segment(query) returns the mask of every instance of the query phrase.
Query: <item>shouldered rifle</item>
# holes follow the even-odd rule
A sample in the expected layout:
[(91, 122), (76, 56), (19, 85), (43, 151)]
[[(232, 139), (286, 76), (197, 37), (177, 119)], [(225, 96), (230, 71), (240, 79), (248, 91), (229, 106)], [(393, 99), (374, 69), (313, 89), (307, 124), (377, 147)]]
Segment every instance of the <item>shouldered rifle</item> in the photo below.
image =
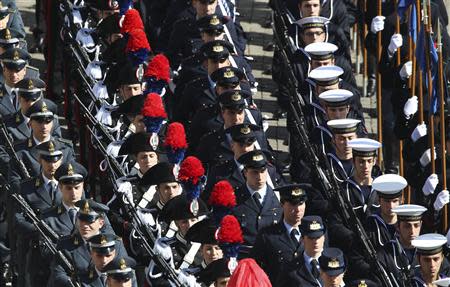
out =
[(29, 173), (23, 162), (19, 159), (12, 143), (7, 129), (2, 117), (0, 115), (0, 132), (4, 140), (4, 145), (9, 155), (16, 163), (19, 168), (21, 173), (23, 177), (23, 179), (27, 179), (31, 178), (30, 174)]
[[(68, 274), (74, 274), (74, 269), (73, 265), (60, 250), (57, 250), (55, 243), (59, 238), (58, 234), (55, 233), (43, 220), (39, 219), (35, 212), (24, 198), (20, 194), (16, 193), (11, 193), (11, 195), (15, 201), (19, 204), (25, 216), (29, 219), (40, 235), (40, 239), (42, 243), (49, 251), (53, 256), (56, 256), (64, 269)], [(76, 282), (70, 280), (70, 285), (74, 287), (81, 286)]]

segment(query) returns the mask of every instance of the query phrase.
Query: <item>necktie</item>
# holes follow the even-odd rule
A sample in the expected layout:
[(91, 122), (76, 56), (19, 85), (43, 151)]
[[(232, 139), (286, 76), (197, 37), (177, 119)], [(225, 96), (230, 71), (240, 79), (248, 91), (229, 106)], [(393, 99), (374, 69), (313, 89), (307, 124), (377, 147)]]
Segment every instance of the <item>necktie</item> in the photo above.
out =
[(260, 203), (261, 195), (257, 192), (255, 192), (252, 196), (255, 202), (255, 203), (260, 210), (262, 207), (261, 201)]
[(15, 110), (18, 110), (19, 108), (19, 104), (16, 93), (13, 91), (12, 90), (11, 94), (13, 106), (14, 106)]
[(74, 208), (70, 208), (69, 211), (69, 216), (73, 224), (75, 225), (77, 210)]
[(292, 229), (290, 233), (290, 237), (291, 239), (295, 245), (296, 247), (299, 243), (299, 239), (298, 241), (297, 237), (299, 235), (299, 231), (296, 229)]
[(311, 272), (314, 277), (314, 278), (318, 279), (320, 274), (318, 267), (318, 265), (319, 265), (317, 260), (316, 259), (312, 259), (310, 263), (311, 265)]
[(54, 186), (51, 180), (48, 184), (48, 192), (51, 200), (53, 200), (54, 188)]

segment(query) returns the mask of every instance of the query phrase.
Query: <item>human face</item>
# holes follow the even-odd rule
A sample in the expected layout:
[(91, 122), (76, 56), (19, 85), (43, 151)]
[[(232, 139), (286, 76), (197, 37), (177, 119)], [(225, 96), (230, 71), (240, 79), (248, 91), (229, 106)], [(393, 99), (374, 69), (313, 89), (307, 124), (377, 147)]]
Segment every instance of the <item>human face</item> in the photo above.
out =
[(389, 199), (381, 197), (380, 196), (379, 201), (381, 214), (383, 218), (389, 218), (395, 216), (395, 213), (392, 212), (392, 209), (400, 205), (400, 198)]
[(129, 85), (121, 85), (119, 91), (121, 96), (124, 100), (124, 101), (134, 96), (141, 95), (142, 93), (142, 85), (140, 84), (131, 84)]
[(0, 30), (2, 30), (6, 28), (7, 28), (7, 24), (9, 20), (10, 16), (10, 14), (7, 15), (7, 16), (0, 20)]
[(119, 33), (114, 33), (110, 35), (106, 38), (106, 40), (108, 44), (112, 44), (113, 43), (119, 39), (123, 38), (123, 35)]
[(221, 248), (216, 244), (202, 244), (201, 249), (201, 253), (204, 260), (207, 265), (214, 261), (222, 258), (223, 257), (223, 253)]
[(349, 141), (357, 138), (356, 133), (348, 133), (344, 134), (336, 134), (333, 136), (333, 140), (336, 150), (338, 157), (343, 160), (350, 159), (352, 158), (352, 148), (347, 145)]
[(127, 281), (119, 281), (110, 277), (108, 277), (107, 280), (107, 286), (110, 287), (132, 287), (132, 281), (131, 279)]
[(169, 201), (171, 199), (180, 194), (181, 194), (181, 187), (179, 183), (175, 182), (171, 182), (169, 183), (163, 183), (159, 184), (156, 188), (159, 193), (160, 198), (161, 202), (165, 203)]
[(216, 61), (212, 59), (208, 59), (207, 62), (207, 66), (208, 74), (210, 75), (217, 70), (223, 67), (227, 67), (231, 65), (230, 61), (227, 59), (223, 59)]
[(185, 236), (190, 227), (196, 223), (197, 221), (198, 223), (198, 218), (189, 218), (191, 219), (176, 220), (175, 223), (178, 229), (178, 232), (183, 236)]
[(192, 4), (194, 7), (199, 18), (203, 17), (207, 15), (211, 15), (215, 13), (217, 4), (217, 1), (212, 2), (214, 3), (208, 4), (210, 3), (205, 3), (205, 4), (198, 0), (194, 0), (192, 3)]
[(356, 177), (359, 179), (367, 179), (371, 177), (373, 167), (375, 163), (375, 157), (364, 157), (356, 156), (358, 157), (354, 157), (354, 165)]
[(419, 219), (418, 221), (399, 221), (398, 227), (398, 231), (400, 239), (401, 244), (402, 243), (403, 247), (411, 247), (411, 241), (418, 237), (420, 233), (422, 223)]
[(13, 87), (20, 81), (25, 77), (26, 71), (26, 67), (25, 67), (22, 69), (21, 70), (9, 69), (4, 65), (3, 66), (3, 72), (5, 83), (10, 86)]
[(300, 35), (303, 42), (305, 46), (306, 46), (312, 43), (325, 42), (325, 36), (326, 36), (325, 32), (323, 28), (317, 27), (313, 27), (315, 28), (308, 28), (303, 31)]
[(266, 185), (268, 174), (267, 169), (268, 168), (265, 167), (261, 168), (244, 168), (244, 175), (246, 179), (246, 184), (247, 182), (248, 186), (254, 190), (258, 190), (262, 188)]
[(300, 204), (294, 204), (288, 201), (284, 201), (282, 204), (283, 213), (283, 217), (286, 222), (287, 223), (292, 226), (295, 227), (299, 226), (304, 215), (305, 211), (306, 204), (304, 202)]
[(322, 236), (321, 236), (317, 238), (312, 238), (307, 236), (303, 236), (303, 240), (305, 251), (310, 257), (316, 257), (320, 255), (323, 249), (325, 238), (323, 234)]
[(420, 267), (421, 273), (426, 282), (426, 283), (431, 282), (437, 279), (443, 258), (442, 252), (437, 254), (431, 255), (420, 255), (418, 256)]
[(224, 120), (224, 128), (226, 129), (233, 126), (244, 123), (245, 115), (245, 113), (243, 109), (237, 110), (225, 108), (223, 108), (221, 112), (222, 116)]
[(235, 160), (236, 159), (237, 159), (242, 155), (247, 152), (255, 150), (254, 143), (243, 143), (232, 141), (231, 142), (231, 148), (234, 153)]
[(319, 0), (304, 0), (298, 5), (301, 13), (302, 17), (319, 16), (320, 16), (320, 11), (321, 7), (320, 2)]
[(344, 106), (336, 107), (326, 106), (326, 111), (328, 120), (340, 119), (344, 119), (346, 118), (349, 111), (349, 106), (348, 105)]
[(102, 271), (105, 267), (108, 264), (115, 258), (116, 254), (116, 250), (114, 250), (108, 254), (101, 254), (93, 250), (92, 249), (90, 253), (94, 264), (97, 269), (97, 270)]
[(53, 179), (56, 171), (60, 166), (62, 162), (62, 158), (55, 162), (53, 162), (47, 161), (41, 158), (40, 161), (39, 161), (44, 175), (49, 179)]
[(137, 162), (139, 166), (140, 171), (141, 171), (143, 175), (149, 169), (158, 163), (158, 157), (156, 153), (152, 151), (147, 151), (143, 152), (139, 152), (137, 155)]
[(76, 202), (80, 200), (81, 200), (84, 190), (84, 184), (85, 183), (82, 182), (75, 184), (67, 184), (59, 183), (59, 188), (62, 194), (62, 199), (64, 203), (70, 207), (73, 207)]
[(329, 66), (334, 65), (334, 59), (332, 58), (325, 60), (312, 60), (311, 63), (311, 68), (314, 69), (315, 69), (322, 66)]
[(230, 277), (223, 277), (219, 278), (215, 281), (214, 286), (217, 287), (226, 287), (230, 279)]
[(78, 219), (77, 218), (77, 223), (79, 232), (82, 237), (82, 238), (86, 240), (95, 235), (99, 234), (101, 228), (103, 227), (104, 223), (104, 219), (102, 218), (98, 218), (93, 222), (89, 222)]
[(29, 123), (30, 123), (30, 128), (31, 126), (33, 136), (39, 141), (42, 142), (46, 140), (50, 139), (53, 126), (53, 119), (51, 120), (48, 119), (40, 121), (42, 120), (31, 119)]
[(321, 271), (320, 275), (324, 283), (323, 287), (338, 287), (342, 285), (343, 279), (345, 273), (335, 276), (331, 276), (326, 273), (322, 271)]

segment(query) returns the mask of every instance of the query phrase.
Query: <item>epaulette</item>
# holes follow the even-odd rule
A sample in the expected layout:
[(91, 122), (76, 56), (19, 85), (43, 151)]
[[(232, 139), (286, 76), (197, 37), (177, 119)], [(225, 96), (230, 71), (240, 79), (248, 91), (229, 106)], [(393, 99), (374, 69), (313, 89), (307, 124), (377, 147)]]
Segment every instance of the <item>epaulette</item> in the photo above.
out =
[(208, 109), (217, 108), (217, 105), (215, 104), (202, 104), (197, 113), (200, 112), (208, 110)]
[(28, 65), (27, 68), (35, 71), (39, 71), (39, 69), (37, 67), (31, 66)]
[(72, 146), (73, 146), (73, 145), (72, 141), (67, 139), (62, 138), (58, 138), (56, 139), (62, 143)]

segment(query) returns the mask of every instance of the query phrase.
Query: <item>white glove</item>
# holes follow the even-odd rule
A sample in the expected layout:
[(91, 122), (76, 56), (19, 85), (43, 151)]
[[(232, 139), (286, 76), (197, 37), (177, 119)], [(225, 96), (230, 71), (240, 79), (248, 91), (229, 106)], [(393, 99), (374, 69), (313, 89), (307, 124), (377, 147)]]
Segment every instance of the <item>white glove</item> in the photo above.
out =
[(427, 196), (434, 193), (434, 191), (439, 182), (439, 180), (437, 174), (431, 174), (427, 179), (424, 184), (422, 188), (423, 193), (426, 197)]
[(141, 223), (148, 226), (155, 226), (156, 223), (153, 216), (150, 212), (144, 212), (141, 210), (137, 210), (137, 215)]
[(426, 135), (427, 135), (427, 128), (426, 124), (422, 123), (423, 124), (418, 124), (417, 126), (412, 133), (411, 136), (412, 141), (415, 142), (422, 137)]
[(447, 190), (442, 190), (438, 195), (433, 205), (435, 211), (440, 211), (445, 205), (449, 203), (450, 199), (449, 191)]
[(162, 238), (158, 238), (155, 242), (154, 248), (153, 248), (156, 255), (160, 255), (161, 256), (166, 260), (168, 260), (172, 258), (172, 252), (170, 246), (164, 242), (168, 239), (163, 237)]
[(408, 119), (418, 111), (418, 100), (417, 96), (412, 96), (414, 97), (409, 98), (405, 104), (403, 110), (403, 112), (406, 118)]
[(409, 79), (412, 74), (412, 61), (409, 61), (404, 64), (399, 72), (400, 77), (404, 80)]
[(178, 275), (178, 279), (183, 286), (194, 287), (200, 287), (201, 285), (197, 283), (196, 278), (192, 275), (190, 275), (183, 271), (181, 271)]
[(122, 178), (120, 178), (116, 180), (117, 188), (117, 192), (119, 193), (126, 198), (128, 204), (133, 203), (133, 197), (132, 186), (130, 182)]
[(394, 54), (395, 51), (403, 45), (403, 38), (401, 34), (393, 34), (391, 37), (389, 46), (388, 47), (388, 51), (392, 54)]
[(107, 154), (111, 155), (113, 157), (117, 158), (119, 153), (122, 143), (123, 145), (123, 141), (119, 140), (121, 141), (114, 141), (110, 143), (107, 147)]
[(374, 17), (371, 23), (371, 26), (370, 31), (375, 34), (380, 31), (384, 30), (384, 23), (385, 17), (383, 16), (377, 16), (375, 17)]

